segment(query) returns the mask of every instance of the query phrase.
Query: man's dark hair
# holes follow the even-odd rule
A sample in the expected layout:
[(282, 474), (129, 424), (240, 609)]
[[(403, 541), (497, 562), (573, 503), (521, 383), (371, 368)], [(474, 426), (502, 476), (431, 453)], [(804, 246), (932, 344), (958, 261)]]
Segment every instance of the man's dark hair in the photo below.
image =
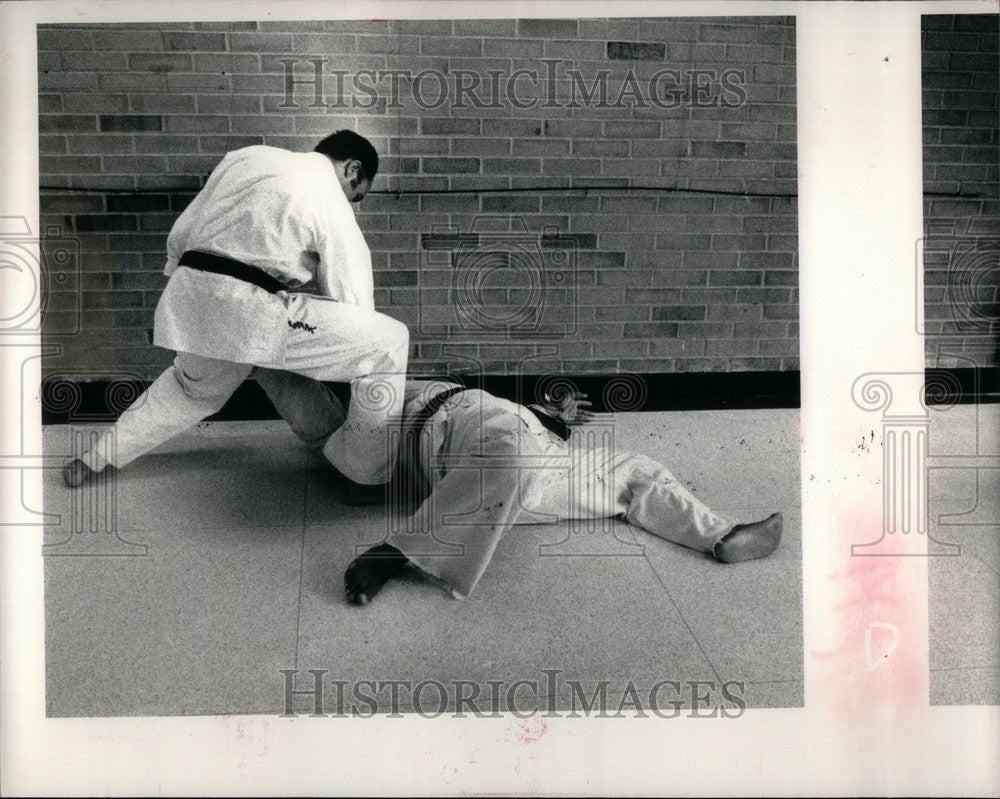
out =
[(378, 155), (372, 144), (364, 137), (350, 130), (339, 130), (320, 141), (313, 150), (321, 153), (337, 161), (357, 160), (361, 163), (363, 175), (361, 177), (370, 181), (374, 179), (378, 169)]

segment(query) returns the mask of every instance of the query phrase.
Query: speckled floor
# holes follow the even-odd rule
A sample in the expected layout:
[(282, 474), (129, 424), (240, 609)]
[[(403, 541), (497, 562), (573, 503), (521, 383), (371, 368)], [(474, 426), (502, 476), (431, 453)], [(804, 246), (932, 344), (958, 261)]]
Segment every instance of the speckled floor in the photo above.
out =
[[(298, 669), (295, 689), (311, 687), (309, 669), (327, 669), (326, 712), (337, 680), (354, 687), (363, 680), (470, 681), (484, 691), (475, 707), (489, 709), (487, 681), (501, 681), (500, 708), (508, 705), (503, 692), (519, 678), (537, 682), (538, 691), (514, 695), (517, 708), (550, 702), (568, 708), (573, 679), (590, 694), (604, 681), (612, 710), (630, 682), (641, 690), (667, 679), (682, 683), (681, 692), (657, 698), (690, 700), (688, 683), (740, 681), (749, 707), (793, 707), (802, 705), (801, 548), (797, 410), (631, 413), (617, 418), (616, 445), (656, 456), (708, 504), (737, 518), (757, 518), (774, 509), (786, 514), (786, 535), (780, 550), (769, 560), (726, 567), (619, 522), (598, 523), (592, 529), (553, 525), (516, 528), (503, 542), (473, 597), (458, 602), (414, 574), (392, 584), (367, 608), (350, 607), (343, 598), (341, 574), (357, 548), (379, 541), (386, 521), (380, 510), (343, 507), (325, 486), (325, 466), (303, 449), (281, 421), (201, 424), (90, 491), (65, 490), (55, 468), (45, 473), (47, 706), (51, 716), (161, 715), (283, 712), (286, 686), (282, 669)], [(932, 412), (929, 465), (931, 533), (939, 553), (929, 564), (931, 703), (1000, 704), (1000, 590), (1000, 451), (1000, 405)], [(71, 451), (72, 428), (54, 425), (45, 429), (46, 453), (54, 464)], [(296, 710), (313, 710), (312, 697), (295, 696)], [(422, 695), (426, 706), (441, 703), (432, 687)], [(382, 712), (394, 709), (385, 691), (376, 700)], [(405, 691), (397, 704), (403, 713), (414, 708)], [(544, 670), (558, 670), (553, 697)]]
[(932, 551), (941, 553), (929, 561), (930, 703), (941, 705), (1000, 704), (1000, 403), (980, 406), (960, 406), (944, 412), (932, 411), (929, 444), (929, 514)]
[[(631, 683), (641, 693), (663, 680), (678, 681), (682, 689), (665, 688), (657, 699), (691, 701), (689, 683), (743, 682), (741, 694), (750, 707), (797, 707), (803, 702), (801, 563), (798, 410), (631, 413), (617, 418), (616, 445), (658, 456), (710, 506), (739, 519), (757, 519), (776, 509), (785, 513), (786, 535), (778, 552), (768, 560), (726, 566), (614, 520), (571, 531), (566, 525), (519, 527), (506, 537), (474, 595), (459, 602), (414, 574), (391, 584), (368, 608), (350, 607), (343, 597), (342, 574), (357, 547), (378, 542), (386, 525), (382, 510), (343, 507), (326, 487), (324, 464), (306, 452), (282, 422), (234, 422), (203, 425), (134, 463), (98, 489), (73, 492), (63, 487), (55, 469), (45, 475), (47, 529), (46, 588), (47, 708), (51, 716), (282, 713), (285, 700), (285, 670), (298, 669), (297, 690), (313, 685), (308, 670), (327, 670), (326, 713), (334, 702), (333, 681), (398, 680), (476, 683), (484, 694), (475, 707), (490, 709), (488, 681), (503, 681), (499, 706), (531, 707), (532, 700), (569, 708), (573, 679), (590, 695), (604, 681), (612, 711)], [(54, 459), (71, 451), (71, 427), (53, 426), (45, 429), (46, 451)], [(508, 687), (519, 679), (535, 681), (540, 688), (505, 698)], [(433, 687), (422, 693), (424, 705), (441, 703)], [(296, 696), (296, 709), (312, 709), (312, 697)], [(378, 694), (379, 710), (392, 710), (388, 692)], [(558, 670), (554, 693), (543, 670)], [(398, 708), (412, 710), (412, 699), (404, 691)]]

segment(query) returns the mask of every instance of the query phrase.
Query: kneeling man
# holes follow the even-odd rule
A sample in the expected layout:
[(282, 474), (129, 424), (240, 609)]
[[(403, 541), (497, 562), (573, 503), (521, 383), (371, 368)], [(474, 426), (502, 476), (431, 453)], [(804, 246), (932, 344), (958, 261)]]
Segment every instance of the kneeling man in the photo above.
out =
[[(154, 344), (177, 352), (174, 362), (120, 418), (92, 449), (65, 465), (65, 482), (74, 488), (110, 465), (119, 468), (219, 410), (253, 370), (268, 393), (281, 390), (281, 383), (268, 377), (278, 370), (321, 381), (350, 381), (354, 399), (345, 420), (339, 412), (327, 415), (338, 424), (323, 444), (323, 452), (334, 467), (338, 485), (350, 494), (380, 496), (395, 466), (385, 442), (390, 425), (399, 421), (410, 337), (404, 324), (374, 310), (371, 255), (352, 208), (367, 194), (378, 168), (378, 155), (370, 142), (352, 131), (340, 130), (321, 140), (312, 153), (299, 153), (268, 146), (251, 146), (229, 153), (215, 169), (202, 190), (179, 217), (167, 238), (167, 284), (155, 311)], [(295, 292), (310, 283), (318, 293)]]

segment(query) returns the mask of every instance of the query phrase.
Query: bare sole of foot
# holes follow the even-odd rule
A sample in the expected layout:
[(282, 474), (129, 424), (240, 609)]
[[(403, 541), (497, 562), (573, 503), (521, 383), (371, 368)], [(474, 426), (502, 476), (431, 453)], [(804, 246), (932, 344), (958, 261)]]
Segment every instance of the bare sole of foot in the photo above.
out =
[(364, 605), (371, 601), (390, 579), (398, 575), (405, 567), (408, 561), (402, 552), (388, 544), (382, 544), (368, 550), (353, 560), (346, 570), (344, 576), (347, 598), (353, 604)]
[(714, 557), (721, 562), (734, 563), (767, 557), (773, 553), (779, 545), (783, 530), (783, 518), (781, 513), (775, 513), (765, 519), (755, 523), (737, 525), (715, 545), (713, 552)]
[(62, 474), (65, 484), (69, 487), (73, 488), (78, 487), (87, 480), (101, 473), (92, 469), (80, 459), (74, 459), (63, 467)]

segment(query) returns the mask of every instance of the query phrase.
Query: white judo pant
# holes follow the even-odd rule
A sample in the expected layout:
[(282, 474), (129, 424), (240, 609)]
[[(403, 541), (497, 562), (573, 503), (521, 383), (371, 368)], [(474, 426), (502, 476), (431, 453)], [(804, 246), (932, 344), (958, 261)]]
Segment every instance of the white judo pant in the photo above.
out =
[[(280, 359), (238, 363), (178, 351), (173, 365), (162, 374), (81, 459), (92, 468), (101, 469), (108, 463), (120, 468), (219, 410), (245, 378), (258, 366), (258, 381), (276, 404), (293, 401), (310, 404), (309, 414), (297, 414), (292, 428), (315, 448), (324, 437), (322, 452), (337, 469), (357, 483), (374, 484), (387, 482), (395, 466), (395, 454), (388, 444), (389, 428), (397, 422), (402, 408), (409, 339), (407, 326), (385, 315), (353, 305), (305, 294), (280, 294), (289, 322), (280, 328)], [(351, 383), (351, 400), (346, 420), (337, 407), (331, 405), (323, 387), (311, 380)], [(282, 378), (263, 370), (280, 370), (311, 379)]]
[(415, 565), (444, 582), (458, 598), (470, 595), (489, 563), (500, 540), (512, 525), (545, 523), (558, 520), (604, 518), (618, 516), (656, 536), (702, 552), (711, 552), (718, 541), (733, 528), (733, 521), (716, 514), (676, 480), (667, 467), (642, 454), (603, 447), (578, 446), (573, 438), (565, 442), (550, 432), (527, 409), (479, 390), (468, 390), (448, 400), (427, 425), (422, 455), (433, 489), (404, 529), (389, 536), (387, 542), (404, 553)]

